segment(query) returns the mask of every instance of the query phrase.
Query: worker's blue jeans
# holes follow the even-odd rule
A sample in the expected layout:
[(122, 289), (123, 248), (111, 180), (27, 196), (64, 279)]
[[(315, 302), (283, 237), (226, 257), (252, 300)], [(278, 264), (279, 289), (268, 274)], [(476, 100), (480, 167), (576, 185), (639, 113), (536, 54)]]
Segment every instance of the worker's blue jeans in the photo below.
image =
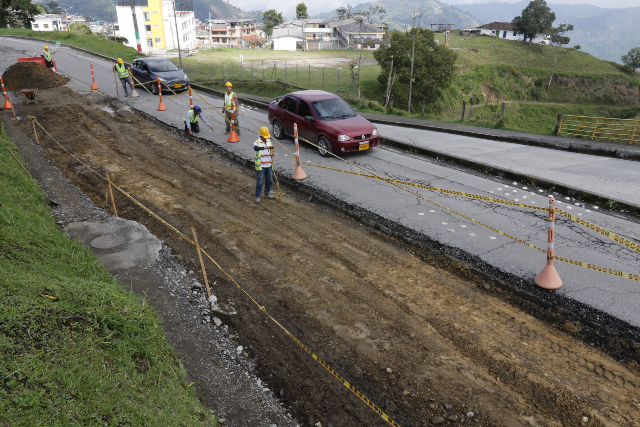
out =
[(272, 167), (264, 168), (263, 166), (262, 170), (257, 171), (256, 193), (256, 197), (260, 197), (262, 191), (263, 181), (265, 184), (265, 195), (268, 195), (270, 192), (271, 186), (273, 182), (273, 174)]
[(129, 85), (133, 92), (133, 89), (130, 78), (128, 77), (125, 78), (121, 78), (120, 80), (126, 95), (128, 93), (127, 89), (127, 85)]

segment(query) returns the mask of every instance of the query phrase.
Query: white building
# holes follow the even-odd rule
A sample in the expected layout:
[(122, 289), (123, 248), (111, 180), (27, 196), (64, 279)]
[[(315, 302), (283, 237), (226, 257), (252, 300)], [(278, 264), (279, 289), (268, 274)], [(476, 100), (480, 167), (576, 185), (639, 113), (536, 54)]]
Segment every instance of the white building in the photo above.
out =
[[(483, 25), (470, 30), (479, 30), (481, 35), (495, 37), (497, 32), (497, 37), (508, 40), (531, 42), (524, 34), (519, 34), (514, 31), (512, 22), (492, 22), (492, 23)], [(541, 33), (537, 33), (533, 39), (533, 43), (542, 44), (549, 44), (550, 35)]]
[(302, 50), (303, 48), (304, 37), (302, 27), (295, 25), (282, 25), (274, 28), (271, 36), (273, 43), (273, 50), (287, 50), (291, 51)]
[(41, 14), (35, 16), (32, 25), (32, 29), (38, 31), (62, 31), (63, 27), (63, 19), (62, 15), (56, 14)]
[[(182, 50), (191, 50), (196, 48), (197, 40), (196, 23), (192, 0), (143, 0), (135, 0), (135, 14), (143, 52), (149, 54), (160, 54), (169, 49), (176, 49), (179, 45)], [(127, 38), (127, 45), (136, 48), (136, 41), (132, 11), (130, 5), (130, 0), (117, 0), (118, 31), (121, 37)]]

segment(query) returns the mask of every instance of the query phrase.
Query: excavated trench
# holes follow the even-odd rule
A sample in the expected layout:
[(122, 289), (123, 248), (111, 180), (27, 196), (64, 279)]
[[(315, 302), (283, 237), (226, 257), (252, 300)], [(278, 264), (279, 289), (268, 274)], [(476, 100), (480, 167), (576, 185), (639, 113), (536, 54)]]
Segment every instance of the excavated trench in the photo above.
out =
[[(504, 289), (503, 284), (448, 256), (403, 241), (377, 231), (333, 209), (308, 202), (307, 196), (291, 190), (281, 201), (267, 200), (257, 206), (253, 201), (254, 171), (227, 159), (218, 148), (189, 141), (121, 104), (100, 94), (82, 95), (64, 86), (39, 93), (39, 104), (22, 106), (22, 115), (31, 114), (70, 151), (99, 172), (109, 171), (112, 179), (180, 230), (196, 229), (202, 246), (279, 322), (402, 426), (449, 425), (524, 426), (640, 425), (640, 373), (633, 361), (638, 348), (618, 349), (616, 355), (622, 362), (578, 339), (589, 326), (539, 307)], [(274, 391), (301, 425), (362, 426), (386, 424), (270, 321), (218, 270), (209, 264), (208, 271), (217, 298), (233, 304), (238, 314), (225, 319), (255, 361), (255, 373)], [(104, 182), (46, 137), (39, 138), (48, 157), (97, 205), (107, 208)], [(120, 215), (144, 224), (183, 259), (188, 268), (199, 271), (194, 248), (120, 194), (115, 195)], [(196, 383), (199, 393), (216, 384)], [(21, 121), (25, 133), (32, 132), (29, 121)]]

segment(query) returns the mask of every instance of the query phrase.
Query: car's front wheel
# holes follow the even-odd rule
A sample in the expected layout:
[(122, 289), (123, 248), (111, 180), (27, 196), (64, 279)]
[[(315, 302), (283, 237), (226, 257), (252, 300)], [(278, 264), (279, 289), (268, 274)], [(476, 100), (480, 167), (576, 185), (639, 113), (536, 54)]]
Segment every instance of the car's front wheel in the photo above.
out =
[(275, 139), (282, 139), (284, 136), (284, 130), (282, 125), (279, 121), (275, 120), (274, 121), (272, 126), (273, 130), (273, 135)]
[(154, 95), (158, 95), (158, 84), (154, 82), (155, 83), (151, 83), (150, 88), (152, 94)]
[(319, 154), (324, 157), (329, 157), (333, 151), (330, 141), (326, 138), (326, 137), (322, 136), (318, 139), (318, 146)]

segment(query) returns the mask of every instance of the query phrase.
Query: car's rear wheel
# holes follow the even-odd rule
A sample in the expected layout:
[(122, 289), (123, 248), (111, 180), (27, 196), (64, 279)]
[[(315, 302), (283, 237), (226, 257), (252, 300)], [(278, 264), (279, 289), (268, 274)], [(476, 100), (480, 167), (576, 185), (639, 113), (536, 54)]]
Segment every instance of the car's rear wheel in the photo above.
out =
[(326, 137), (322, 136), (318, 138), (318, 146), (319, 154), (324, 157), (329, 157), (333, 151), (330, 141), (326, 138)]
[(150, 88), (152, 94), (154, 95), (158, 95), (158, 84), (154, 82), (155, 83), (151, 83)]
[(275, 120), (274, 121), (272, 126), (273, 130), (273, 134), (274, 138), (278, 139), (282, 139), (284, 136), (284, 130), (282, 125), (279, 121)]

